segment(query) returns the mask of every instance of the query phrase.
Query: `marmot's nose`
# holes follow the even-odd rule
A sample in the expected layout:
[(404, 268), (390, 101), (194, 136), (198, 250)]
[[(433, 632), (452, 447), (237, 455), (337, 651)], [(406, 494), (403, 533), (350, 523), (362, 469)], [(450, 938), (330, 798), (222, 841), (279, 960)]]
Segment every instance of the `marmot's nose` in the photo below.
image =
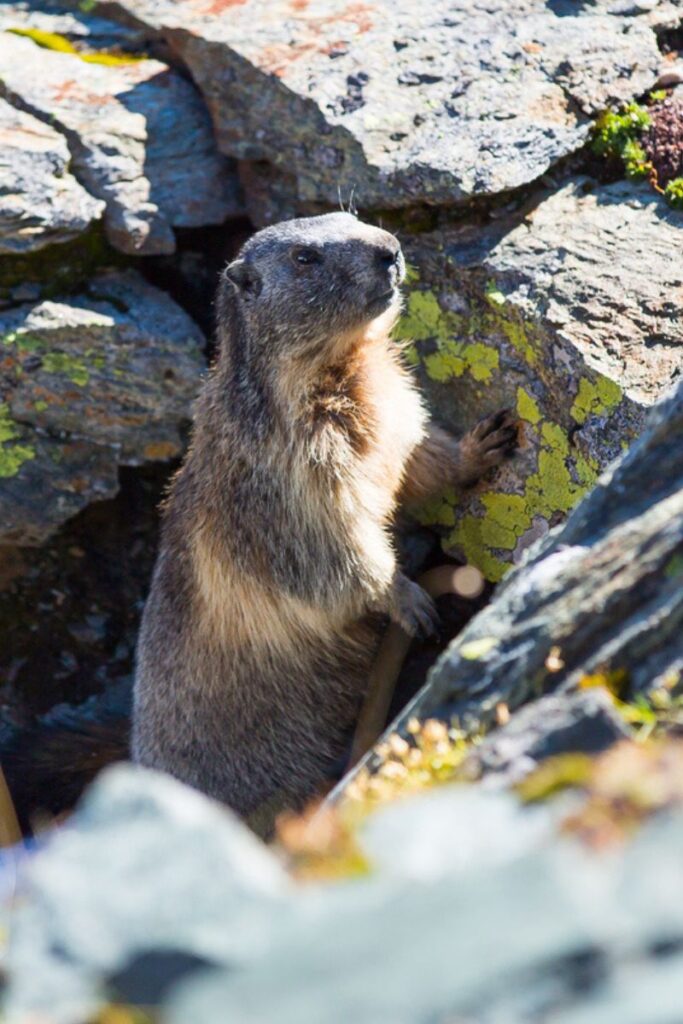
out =
[(399, 262), (401, 251), (400, 246), (397, 242), (395, 246), (387, 245), (381, 245), (376, 250), (376, 259), (380, 266), (388, 270)]

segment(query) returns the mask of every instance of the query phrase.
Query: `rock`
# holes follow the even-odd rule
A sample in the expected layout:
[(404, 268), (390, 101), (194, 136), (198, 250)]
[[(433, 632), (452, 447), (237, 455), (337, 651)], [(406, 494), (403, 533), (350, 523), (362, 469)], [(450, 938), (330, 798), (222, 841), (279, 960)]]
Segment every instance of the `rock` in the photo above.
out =
[(463, 769), (470, 778), (484, 777), (487, 783), (497, 787), (517, 782), (547, 758), (566, 753), (599, 753), (630, 734), (604, 690), (594, 689), (567, 695), (550, 694), (520, 708), (507, 724), (489, 734), (472, 750)]
[[(571, 514), (563, 528), (554, 531), (529, 553), (528, 561), (509, 576), (490, 603), (451, 644), (430, 673), (425, 687), (391, 729), (404, 730), (410, 717), (458, 719), (466, 730), (475, 732), (495, 726), (497, 705), (504, 704), (511, 711), (549, 691), (559, 691), (563, 696), (563, 715), (547, 727), (565, 729), (572, 704), (566, 703), (585, 675), (618, 681), (626, 695), (636, 696), (664, 686), (672, 687), (683, 673), (683, 383), (653, 410), (648, 430), (600, 481)], [(496, 740), (492, 739), (488, 754), (495, 752)], [(373, 753), (367, 761), (371, 767), (377, 762)], [(529, 719), (521, 719), (522, 732)]]
[[(680, 855), (683, 828), (680, 813), (663, 814), (645, 826), (634, 841), (607, 856), (593, 857), (574, 841), (556, 837), (556, 815), (545, 808), (524, 809), (508, 794), (486, 794), (472, 787), (445, 787), (419, 798), (401, 801), (371, 817), (360, 837), (376, 866), (369, 878), (292, 886), (276, 859), (228, 812), (173, 780), (139, 769), (120, 767), (103, 774), (69, 824), (20, 868), (6, 967), (9, 982), (3, 1007), (9, 1024), (39, 1017), (60, 1024), (90, 1018), (106, 1000), (151, 999), (163, 1020), (214, 1024), (223, 1021), (336, 1024), (352, 1019), (360, 1024), (430, 1020), (508, 1020), (523, 1024), (545, 1018), (565, 1024), (612, 1019), (624, 1024), (666, 1024), (680, 1004), (683, 873)], [(651, 1000), (652, 1013), (628, 1010), (633, 973)], [(652, 998), (661, 982), (662, 1000)]]
[(500, 471), (466, 495), (451, 494), (424, 509), (420, 521), (443, 528), (445, 549), (476, 564), (490, 580), (500, 580), (511, 562), (520, 560), (528, 545), (563, 518), (607, 466), (640, 431), (645, 412), (683, 370), (683, 327), (678, 313), (683, 287), (683, 266), (679, 258), (683, 237), (683, 220), (659, 198), (636, 185), (623, 182), (602, 186), (582, 178), (541, 199), (522, 217), (516, 213), (486, 226), (450, 227), (404, 238), (412, 279), (398, 336), (418, 342), (407, 350), (436, 418), (460, 434), (486, 413), (505, 406), (515, 408), (523, 424), (520, 453)]
[[(267, 940), (289, 886), (284, 871), (247, 828), (223, 808), (168, 777), (129, 766), (118, 766), (102, 774), (68, 829), (55, 836), (46, 851), (29, 864), (22, 877), (26, 903), (13, 914), (13, 987), (8, 1010), (11, 1020), (29, 1012), (45, 1014), (52, 1021), (67, 1024), (88, 1018), (102, 999), (102, 980), (124, 969), (138, 953), (184, 954), (200, 961), (238, 964), (252, 958)], [(41, 986), (35, 986), (36, 970), (41, 976)]]
[(105, 203), (94, 198), (82, 188), (68, 170), (70, 157), (65, 139), (50, 126), (0, 100), (0, 135), (2, 142), (0, 153), (0, 253), (23, 253), (42, 248), (47, 245), (66, 241), (78, 235), (102, 215)]
[(368, 4), (325, 0), (314, 5), (278, 0), (265, 9), (254, 0), (235, 2), (197, 0), (119, 0), (106, 6), (162, 34), (187, 66), (210, 106), (221, 151), (242, 159), (267, 161), (294, 173), (299, 199), (337, 205), (340, 193), (355, 189), (357, 206), (366, 209), (461, 202), (473, 196), (486, 196), (531, 183), (559, 160), (580, 148), (588, 136), (591, 116), (606, 106), (639, 96), (655, 83), (660, 57), (649, 14), (610, 14), (588, 5), (547, 4), (541, 0), (524, 0), (520, 3), (437, 0), (424, 8), (406, 0)]
[(109, 242), (124, 253), (141, 254), (172, 252), (176, 246), (172, 227), (190, 227), (219, 222), (242, 211), (234, 166), (216, 151), (208, 115), (196, 90), (179, 74), (158, 61), (121, 57), (114, 63), (86, 60), (93, 54), (65, 53), (42, 47), (8, 31), (2, 35), (0, 50), (0, 90), (7, 100), (64, 132), (72, 155), (71, 171), (92, 195), (106, 202), (105, 225)]
[(0, 315), (0, 524), (0, 540), (4, 543), (40, 543), (67, 518), (90, 501), (116, 492), (116, 465), (171, 458), (182, 450), (181, 427), (187, 422), (203, 365), (201, 332), (173, 301), (132, 271), (95, 276), (84, 295), (20, 306)]

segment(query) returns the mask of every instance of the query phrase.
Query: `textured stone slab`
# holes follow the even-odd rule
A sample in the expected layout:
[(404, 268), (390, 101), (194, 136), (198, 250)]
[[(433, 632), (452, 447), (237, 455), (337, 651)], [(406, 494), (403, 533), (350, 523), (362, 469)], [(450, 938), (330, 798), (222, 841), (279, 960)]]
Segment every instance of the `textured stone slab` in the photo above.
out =
[(295, 174), (299, 198), (337, 204), (340, 188), (346, 197), (353, 188), (360, 208), (458, 202), (477, 195), (489, 195), (531, 182), (558, 160), (580, 147), (587, 137), (590, 117), (609, 104), (635, 97), (654, 84), (660, 57), (647, 15), (611, 14), (588, 5), (548, 4), (541, 0), (466, 0), (349, 2), (345, 0), (319, 0), (315, 3), (276, 0), (265, 5), (256, 0), (117, 0), (105, 9), (123, 12), (161, 33), (183, 59), (209, 103), (222, 151), (245, 159), (266, 160)]
[(65, 139), (51, 127), (28, 114), (15, 109), (5, 101), (0, 99), (0, 253), (25, 253), (39, 249), (49, 244), (63, 242), (77, 236), (102, 214), (104, 203), (94, 198), (80, 186), (68, 169), (70, 157)]
[(201, 351), (204, 339), (197, 327), (170, 298), (131, 271), (94, 277), (85, 295), (17, 307), (0, 315), (0, 540), (7, 543), (39, 543), (83, 505), (116, 492), (116, 465), (171, 458), (182, 450), (180, 427), (187, 422), (203, 365)]
[(208, 116), (197, 90), (179, 74), (158, 61), (135, 59), (113, 65), (82, 60), (78, 55), (46, 49), (8, 31), (0, 39), (0, 89), (4, 96), (65, 134), (72, 156), (71, 170), (90, 193), (106, 202), (105, 226), (110, 243), (125, 252), (142, 254), (172, 252), (176, 247), (172, 227), (190, 227), (220, 222), (239, 211), (238, 189), (233, 165), (217, 152)]
[(490, 579), (500, 579), (511, 561), (517, 561), (531, 541), (563, 518), (602, 471), (641, 430), (644, 413), (683, 370), (683, 324), (679, 315), (683, 298), (683, 219), (647, 190), (625, 183), (599, 187), (587, 180), (573, 182), (538, 203), (523, 219), (405, 236), (404, 245), (414, 273), (399, 334), (418, 341), (408, 351), (437, 419), (461, 433), (486, 412), (505, 406), (515, 407), (523, 423), (520, 453), (499, 472), (466, 495), (453, 494), (423, 510), (423, 520), (444, 528), (446, 549), (474, 561)]

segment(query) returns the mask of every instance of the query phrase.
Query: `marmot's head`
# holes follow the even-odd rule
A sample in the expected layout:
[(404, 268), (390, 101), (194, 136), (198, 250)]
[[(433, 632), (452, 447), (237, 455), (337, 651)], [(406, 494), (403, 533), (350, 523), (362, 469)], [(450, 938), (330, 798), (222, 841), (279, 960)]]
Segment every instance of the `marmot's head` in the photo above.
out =
[(244, 246), (238, 258), (227, 267), (222, 276), (220, 305), (226, 312), (237, 302), (253, 345), (265, 344), (271, 348), (270, 356), (325, 352), (325, 346), (334, 345), (338, 338), (360, 329), (391, 309), (396, 314), (399, 308), (398, 288), (406, 273), (399, 241), (389, 232), (363, 223), (350, 214), (341, 212), (322, 216), (286, 221), (259, 231)]

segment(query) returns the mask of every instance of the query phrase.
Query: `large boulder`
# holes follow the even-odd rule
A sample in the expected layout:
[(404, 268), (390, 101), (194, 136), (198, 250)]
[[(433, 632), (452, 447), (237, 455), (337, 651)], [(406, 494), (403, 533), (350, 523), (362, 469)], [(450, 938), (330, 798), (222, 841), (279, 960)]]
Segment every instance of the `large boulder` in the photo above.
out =
[(40, 249), (50, 244), (64, 242), (77, 236), (102, 216), (105, 203), (92, 196), (81, 186), (69, 171), (70, 154), (65, 139), (49, 125), (13, 107), (0, 98), (0, 137), (2, 141), (0, 152), (0, 254), (25, 253)]
[(408, 352), (436, 418), (459, 433), (469, 428), (483, 413), (505, 405), (515, 408), (523, 424), (520, 453), (506, 467), (466, 495), (451, 494), (423, 509), (422, 521), (442, 527), (446, 549), (475, 563), (490, 580), (499, 580), (530, 544), (563, 518), (607, 466), (640, 432), (646, 410), (662, 395), (683, 370), (683, 324), (679, 315), (683, 281), (683, 219), (657, 196), (626, 181), (599, 186), (589, 179), (576, 179), (555, 192), (536, 199), (524, 215), (515, 214), (489, 224), (448, 227), (404, 237), (404, 246), (412, 269), (404, 318), (397, 333), (410, 344)]
[[(159, 61), (131, 56), (108, 57), (101, 53), (59, 52), (10, 30), (2, 34), (0, 48), (0, 93), (13, 104), (49, 124), (65, 136), (71, 155), (71, 172), (91, 194), (106, 203), (105, 228), (110, 244), (128, 254), (168, 253), (175, 250), (174, 227), (191, 227), (220, 223), (242, 211), (234, 165), (216, 150), (209, 117), (199, 94), (185, 78)], [(21, 25), (20, 32), (32, 34), (43, 43), (51, 43), (51, 36)]]
[(187, 66), (210, 106), (221, 150), (242, 159), (267, 161), (291, 172), (299, 199), (335, 204), (353, 190), (361, 209), (461, 202), (475, 196), (488, 196), (532, 182), (559, 160), (580, 148), (588, 137), (592, 116), (606, 106), (636, 97), (655, 84), (660, 57), (653, 27), (671, 21), (671, 4), (573, 4), (526, 0), (517, 3), (437, 0), (425, 6), (408, 0), (350, 4), (343, 0), (324, 0), (311, 4), (276, 0), (265, 7), (256, 0), (233, 2), (198, 0), (117, 0), (104, 6), (162, 35)]
[(182, 452), (181, 428), (189, 421), (191, 405), (203, 366), (203, 335), (189, 317), (164, 293), (146, 283), (135, 271), (95, 275), (84, 294), (18, 306), (0, 315), (0, 543), (40, 544), (64, 521), (90, 501), (114, 494), (117, 487), (117, 465), (169, 458)]

